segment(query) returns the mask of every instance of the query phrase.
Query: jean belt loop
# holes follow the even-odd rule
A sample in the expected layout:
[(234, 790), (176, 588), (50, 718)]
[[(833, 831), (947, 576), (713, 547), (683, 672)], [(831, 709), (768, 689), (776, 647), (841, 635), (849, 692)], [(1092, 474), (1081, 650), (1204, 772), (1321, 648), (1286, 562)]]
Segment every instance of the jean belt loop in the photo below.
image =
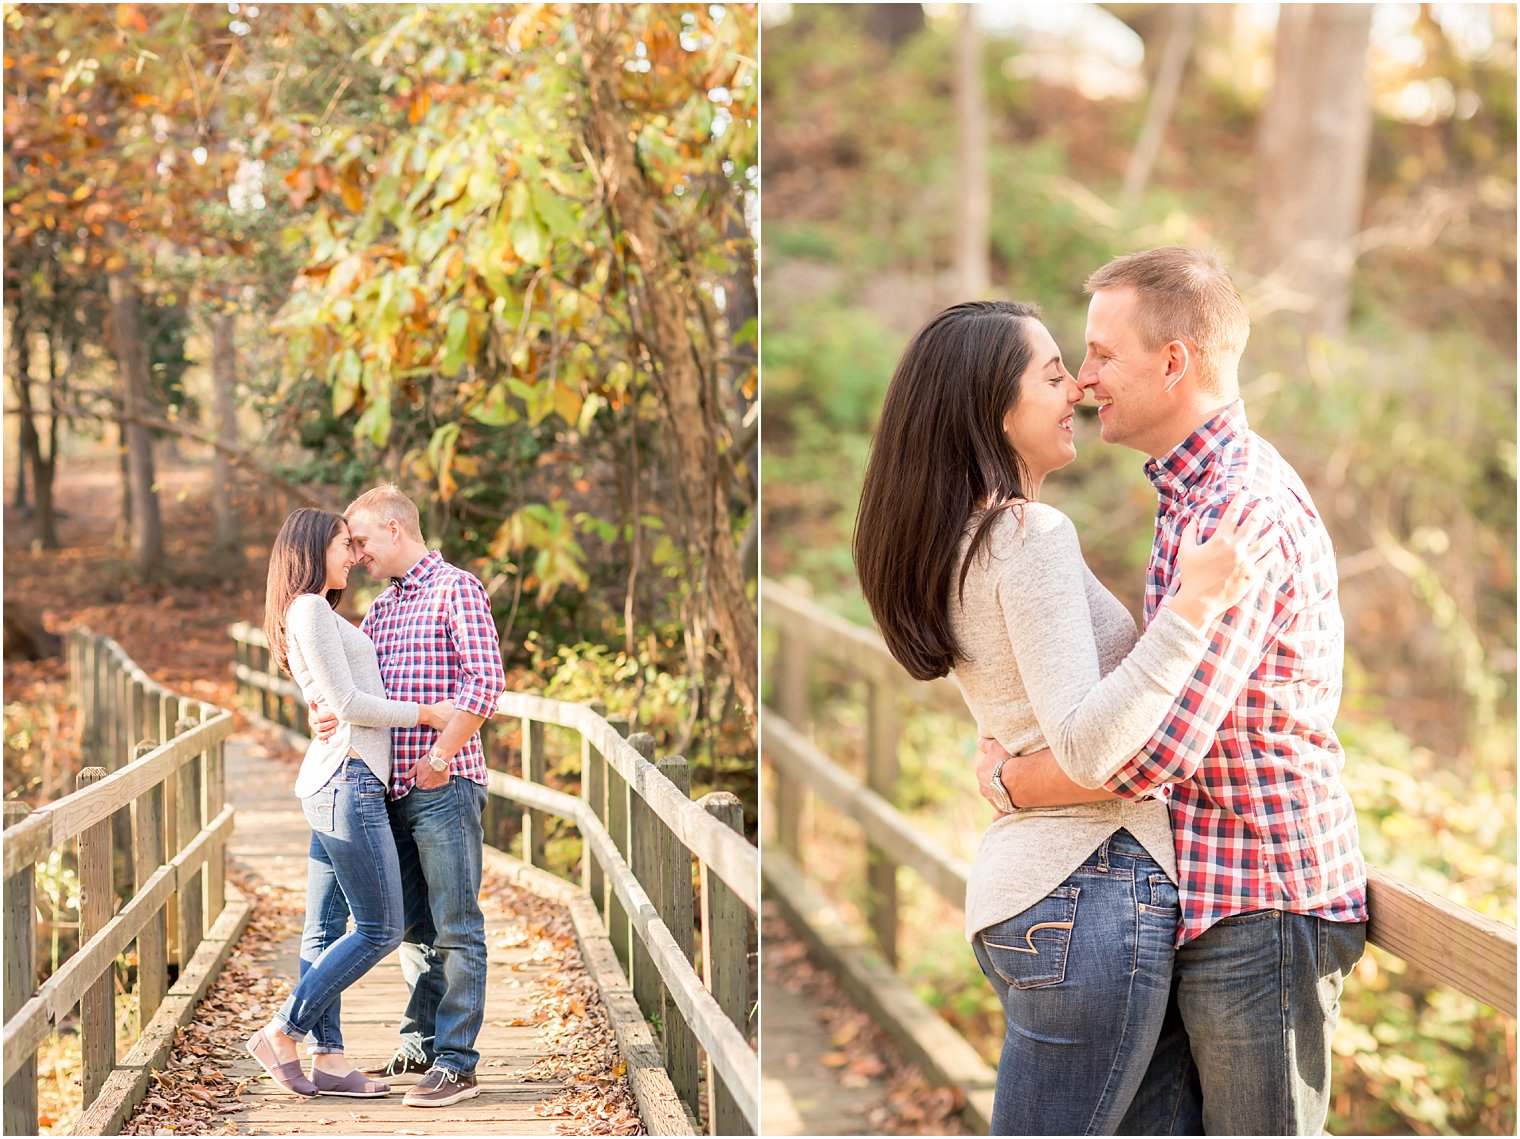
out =
[(1097, 864), (1096, 869), (1101, 873), (1108, 873), (1110, 869), (1109, 860), (1111, 836), (1103, 840), (1096, 852), (1097, 860)]

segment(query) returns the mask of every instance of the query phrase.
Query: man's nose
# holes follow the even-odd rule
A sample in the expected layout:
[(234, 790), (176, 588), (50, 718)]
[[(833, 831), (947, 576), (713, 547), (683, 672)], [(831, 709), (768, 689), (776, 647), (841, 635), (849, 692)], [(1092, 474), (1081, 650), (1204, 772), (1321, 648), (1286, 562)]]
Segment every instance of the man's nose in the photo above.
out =
[(1076, 382), (1081, 389), (1085, 390), (1095, 385), (1097, 381), (1097, 369), (1095, 363), (1089, 358), (1085, 358), (1076, 377)]

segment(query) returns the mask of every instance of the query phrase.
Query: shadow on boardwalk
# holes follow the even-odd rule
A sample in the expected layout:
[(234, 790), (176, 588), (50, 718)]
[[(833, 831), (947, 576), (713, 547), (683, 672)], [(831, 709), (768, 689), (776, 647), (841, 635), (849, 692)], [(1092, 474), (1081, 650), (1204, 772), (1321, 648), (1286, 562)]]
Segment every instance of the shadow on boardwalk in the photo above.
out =
[[(489, 957), (489, 980), (484, 1024), (478, 1041), (480, 1096), (445, 1109), (408, 1109), (400, 1098), (418, 1075), (392, 1080), (393, 1094), (385, 1099), (298, 1098), (282, 1093), (242, 1049), (242, 1040), (273, 1011), (297, 976), (300, 920), (310, 831), (290, 790), (295, 767), (271, 758), (246, 737), (233, 737), (227, 749), (227, 785), (238, 819), (229, 850), (231, 869), (261, 902), (285, 909), (282, 937), (241, 946), (233, 955), (257, 954), (241, 963), (258, 975), (259, 998), (246, 1006), (247, 1020), (214, 1033), (210, 1049), (184, 1033), (169, 1071), (193, 1070), (198, 1058), (219, 1060), (226, 1092), (203, 1099), (194, 1130), (238, 1134), (543, 1134), (562, 1129), (575, 1132), (577, 1117), (595, 1116), (600, 1133), (632, 1134), (641, 1130), (627, 1085), (611, 1073), (618, 1057), (594, 985), (581, 968), (568, 921), (554, 905), (495, 879), (488, 866), (482, 897)], [(350, 1058), (360, 1069), (381, 1063), (393, 1052), (397, 1021), (407, 999), (397, 954), (392, 954), (343, 995), (343, 1025)], [(124, 1132), (161, 1131), (169, 1118), (156, 1117), (152, 1093)], [(183, 1096), (173, 1095), (175, 1131), (186, 1133)]]

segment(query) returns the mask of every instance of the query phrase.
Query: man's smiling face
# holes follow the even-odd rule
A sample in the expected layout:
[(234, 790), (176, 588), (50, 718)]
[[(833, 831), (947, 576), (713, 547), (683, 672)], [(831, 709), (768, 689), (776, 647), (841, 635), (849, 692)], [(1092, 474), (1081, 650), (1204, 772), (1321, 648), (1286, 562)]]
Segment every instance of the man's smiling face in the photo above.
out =
[(353, 541), (354, 554), (358, 563), (376, 580), (383, 580), (398, 575), (393, 571), (396, 554), (396, 536), (390, 532), (395, 527), (394, 523), (383, 523), (367, 513), (357, 513), (348, 518), (349, 532)]
[(1121, 444), (1152, 454), (1150, 441), (1167, 410), (1163, 395), (1167, 355), (1165, 345), (1155, 349), (1146, 349), (1134, 317), (1139, 295), (1131, 287), (1097, 291), (1091, 298), (1086, 329), (1086, 353), (1077, 381), (1098, 403), (1101, 437), (1105, 442)]

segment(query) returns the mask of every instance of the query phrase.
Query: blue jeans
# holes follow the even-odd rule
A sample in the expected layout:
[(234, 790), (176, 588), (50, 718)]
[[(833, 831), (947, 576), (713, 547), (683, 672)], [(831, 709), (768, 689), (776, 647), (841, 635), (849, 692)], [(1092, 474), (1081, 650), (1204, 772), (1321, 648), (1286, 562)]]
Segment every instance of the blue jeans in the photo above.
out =
[[(350, 757), (323, 788), (301, 801), (313, 834), (308, 863), (307, 906), (302, 942), (299, 981), (275, 1018), (286, 1033), (297, 1038), (308, 1037), (312, 1052), (336, 1052), (344, 1050), (339, 1021), (339, 994), (398, 946), (402, 935), (401, 870), (387, 817), (385, 788), (360, 759)], [(354, 929), (345, 930), (350, 912), (354, 918)]]
[(1309, 915), (1265, 908), (1225, 918), (1177, 950), (1174, 1004), (1142, 1093), (1137, 1098), (1128, 1121), (1141, 1131), (1157, 1127), (1169, 1112), (1169, 1097), (1191, 1078), (1201, 1084), (1203, 1133), (1245, 1135), (1319, 1135), (1328, 1112), (1331, 1037), (1336, 1023), (1344, 979), (1362, 955), (1365, 943), (1364, 922), (1335, 922)]
[(1172, 979), (1174, 938), (1179, 915), (1176, 886), (1127, 830), (1119, 830), (1105, 840), (1063, 884), (1021, 914), (977, 932), (972, 944), (979, 963), (1002, 1003), (1007, 1025), (997, 1073), (991, 1131), (992, 1135), (1111, 1134), (1117, 1131), (1145, 1073), (1165, 1015)]
[(400, 865), (405, 914), (400, 963), (410, 996), (399, 1027), (401, 1049), (421, 1060), (463, 1075), (473, 1074), (480, 1056), (473, 1046), (483, 1022), (487, 965), (484, 919), (479, 906), (483, 853), (482, 811), (488, 796), (485, 787), (456, 775), (443, 786), (430, 790), (412, 789), (404, 798), (389, 801), (390, 821)]

